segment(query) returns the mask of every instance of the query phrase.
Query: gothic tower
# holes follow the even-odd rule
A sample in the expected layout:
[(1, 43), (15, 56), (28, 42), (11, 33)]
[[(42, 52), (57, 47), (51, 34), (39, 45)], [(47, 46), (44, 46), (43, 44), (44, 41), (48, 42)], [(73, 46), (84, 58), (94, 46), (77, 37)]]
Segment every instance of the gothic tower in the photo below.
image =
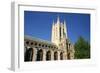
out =
[(67, 28), (65, 20), (64, 22), (61, 22), (59, 17), (58, 16), (56, 24), (54, 21), (52, 27), (52, 31), (51, 42), (56, 44), (57, 45), (59, 50), (63, 50), (64, 52), (64, 59), (73, 59), (74, 57), (74, 51), (75, 53), (74, 49), (74, 45), (70, 43), (67, 33)]
[(55, 22), (53, 22), (52, 29), (52, 34), (51, 41), (57, 45), (57, 46), (61, 46), (60, 45), (62, 41), (63, 40), (67, 41), (65, 40), (68, 39), (67, 33), (66, 22), (64, 20), (63, 24), (61, 21), (60, 23), (60, 18), (58, 16), (56, 24)]

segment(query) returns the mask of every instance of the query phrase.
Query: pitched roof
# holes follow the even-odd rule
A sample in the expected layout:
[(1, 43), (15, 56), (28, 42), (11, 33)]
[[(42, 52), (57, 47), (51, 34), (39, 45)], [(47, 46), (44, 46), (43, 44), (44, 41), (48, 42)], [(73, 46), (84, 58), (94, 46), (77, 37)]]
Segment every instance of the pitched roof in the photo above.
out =
[(56, 46), (56, 44), (49, 41), (38, 38), (26, 35), (24, 35), (24, 39), (31, 40), (31, 41), (35, 41), (43, 43), (50, 45)]

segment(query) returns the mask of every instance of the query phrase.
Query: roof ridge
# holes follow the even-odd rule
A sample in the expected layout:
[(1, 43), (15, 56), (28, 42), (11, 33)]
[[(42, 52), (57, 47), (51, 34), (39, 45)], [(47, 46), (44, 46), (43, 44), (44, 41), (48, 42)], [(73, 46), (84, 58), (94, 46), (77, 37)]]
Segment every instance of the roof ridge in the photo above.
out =
[(50, 41), (45, 40), (38, 38), (31, 36), (27, 35), (23, 35), (25, 36), (23, 37), (31, 40), (35, 39), (33, 40), (38, 41), (50, 44), (56, 45), (57, 44), (53, 43)]

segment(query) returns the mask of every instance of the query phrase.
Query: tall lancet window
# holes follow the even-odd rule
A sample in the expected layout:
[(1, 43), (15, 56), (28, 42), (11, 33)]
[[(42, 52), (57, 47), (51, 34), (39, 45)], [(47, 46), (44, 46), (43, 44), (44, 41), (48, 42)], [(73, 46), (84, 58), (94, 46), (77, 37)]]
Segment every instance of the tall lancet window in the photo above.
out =
[(60, 28), (60, 40), (61, 38), (61, 26)]
[(61, 51), (60, 56), (60, 60), (63, 60), (63, 53)]
[(63, 34), (65, 37), (65, 33), (63, 28)]

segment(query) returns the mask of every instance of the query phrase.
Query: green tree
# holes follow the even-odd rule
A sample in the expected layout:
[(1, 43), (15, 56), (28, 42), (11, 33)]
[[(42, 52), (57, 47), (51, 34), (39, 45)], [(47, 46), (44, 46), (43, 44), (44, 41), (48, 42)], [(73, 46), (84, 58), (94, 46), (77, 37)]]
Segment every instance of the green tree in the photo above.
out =
[(84, 38), (80, 36), (75, 44), (75, 58), (78, 59), (85, 59), (90, 58), (90, 45)]

